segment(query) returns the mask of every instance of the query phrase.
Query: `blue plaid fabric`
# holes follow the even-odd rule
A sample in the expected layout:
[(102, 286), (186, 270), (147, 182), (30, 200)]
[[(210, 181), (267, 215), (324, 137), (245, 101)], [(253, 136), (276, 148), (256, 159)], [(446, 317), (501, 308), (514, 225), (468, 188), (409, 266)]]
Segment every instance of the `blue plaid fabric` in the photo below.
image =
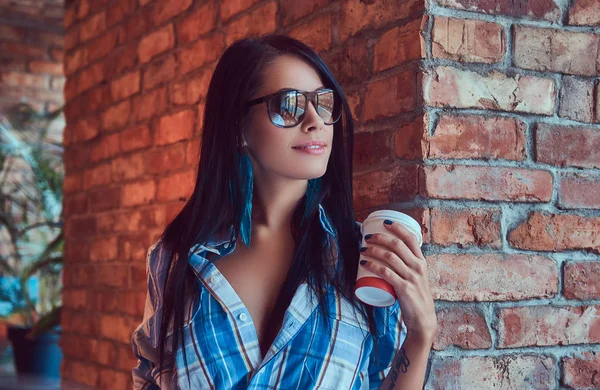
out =
[[(133, 351), (139, 360), (132, 372), (134, 389), (139, 389), (148, 381), (151, 389), (327, 389), (377, 389), (385, 379), (394, 356), (404, 341), (406, 332), (398, 302), (391, 306), (374, 310), (377, 331), (375, 335), (369, 333), (368, 322), (351, 306), (350, 302), (330, 286), (323, 304), (328, 305), (330, 314), (324, 318), (319, 309), (317, 297), (304, 283), (299, 286), (284, 317), (281, 329), (266, 354), (262, 356), (255, 328), (249, 312), (231, 285), (207, 257), (209, 251), (221, 257), (233, 252), (236, 244), (231, 232), (204, 245), (198, 244), (190, 249), (189, 261), (198, 277), (200, 299), (187, 304), (189, 314), (185, 320), (185, 347), (190, 378), (188, 383), (181, 346), (175, 352), (167, 350), (167, 359), (175, 362), (176, 371), (168, 373), (157, 368), (158, 354), (157, 350), (163, 286), (167, 259), (158, 242), (149, 248), (147, 257), (148, 277), (148, 290), (144, 318), (132, 335)], [(320, 221), (330, 240), (337, 245), (334, 232), (324, 209), (320, 204)], [(374, 347), (374, 338), (378, 339), (377, 357)], [(332, 253), (337, 253), (335, 244)], [(170, 329), (168, 337), (174, 332)]]

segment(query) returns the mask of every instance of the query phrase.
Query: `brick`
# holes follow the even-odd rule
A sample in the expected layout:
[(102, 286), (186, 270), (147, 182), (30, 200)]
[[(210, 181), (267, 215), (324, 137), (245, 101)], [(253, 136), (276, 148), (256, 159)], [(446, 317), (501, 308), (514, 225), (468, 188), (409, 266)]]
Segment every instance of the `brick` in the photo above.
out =
[(221, 21), (225, 22), (232, 17), (248, 9), (261, 0), (238, 0), (236, 1), (231, 1), (223, 3), (220, 8)]
[(151, 89), (157, 85), (171, 80), (174, 78), (177, 70), (177, 63), (173, 54), (171, 54), (160, 58), (152, 62), (149, 67), (144, 70), (143, 77), (143, 89)]
[(501, 248), (502, 243), (501, 236), (501, 210), (497, 208), (491, 209), (446, 209), (434, 208), (431, 212), (431, 235), (433, 243), (444, 246), (456, 245), (460, 248), (475, 246), (482, 247)]
[(497, 201), (502, 200), (524, 202), (546, 202), (551, 201), (553, 181), (551, 173), (544, 170), (536, 170), (521, 168), (445, 165), (425, 166), (423, 183), (425, 194), (431, 198), (448, 199), (464, 199)]
[(48, 88), (49, 84), (49, 78), (45, 75), (17, 72), (4, 72), (0, 74), (0, 83), (11, 86), (23, 87), (38, 88), (43, 89)]
[(89, 89), (105, 80), (104, 73), (104, 68), (102, 64), (97, 63), (82, 71), (78, 76), (77, 80), (78, 88), (78, 95), (85, 91), (89, 90)]
[(64, 58), (64, 50), (60, 49), (51, 49), (50, 51), (52, 59), (61, 63), (62, 65)]
[(115, 343), (109, 341), (99, 340), (97, 345), (96, 354), (92, 358), (97, 362), (101, 364), (109, 366), (114, 364), (116, 359), (116, 355), (117, 351), (116, 350)]
[(500, 323), (498, 344), (498, 348), (508, 348), (528, 346), (567, 345), (577, 344), (600, 343), (600, 325), (599, 306), (531, 306), (499, 309), (499, 319)]
[(111, 161), (112, 179), (118, 182), (136, 179), (142, 176), (146, 171), (144, 154), (140, 153), (132, 154), (115, 158)]
[(600, 3), (594, 0), (575, 0), (572, 4), (570, 9), (568, 18), (569, 20), (569, 24), (574, 25), (600, 26)]
[(121, 202), (124, 207), (141, 205), (150, 203), (154, 200), (156, 192), (156, 185), (154, 180), (148, 180), (144, 181), (140, 181), (133, 183), (125, 184), (123, 188), (123, 198)]
[(175, 16), (182, 13), (188, 9), (191, 5), (193, 1), (191, 0), (170, 0), (172, 1), (164, 2), (161, 1), (157, 2), (153, 2), (151, 6), (152, 7), (153, 25), (159, 25), (166, 21), (171, 19)]
[(154, 141), (154, 145), (164, 145), (188, 139), (192, 137), (194, 127), (195, 117), (196, 115), (194, 111), (190, 110), (186, 110), (161, 117), (158, 122), (156, 129)]
[(329, 49), (331, 46), (331, 40), (332, 18), (330, 14), (328, 14), (300, 25), (291, 30), (288, 35), (306, 44), (317, 52), (322, 52)]
[[(176, 26), (178, 41), (178, 45), (182, 45), (193, 41), (197, 39), (215, 28), (216, 24), (217, 8), (214, 2), (209, 2), (186, 14), (184, 18), (177, 22)], [(231, 4), (230, 1), (222, 5)], [(222, 13), (223, 8), (221, 8)]]
[(349, 42), (341, 46), (339, 50), (335, 50), (327, 56), (323, 56), (330, 69), (340, 84), (347, 85), (363, 82), (369, 73), (370, 60), (367, 48), (367, 41), (358, 39)]
[(103, 11), (91, 17), (81, 24), (80, 29), (80, 38), (81, 42), (86, 41), (93, 37), (97, 36), (106, 30), (106, 13)]
[(105, 75), (107, 79), (113, 79), (118, 77), (135, 66), (137, 62), (137, 56), (130, 54), (135, 51), (137, 47), (137, 42), (130, 42), (111, 51), (105, 59), (104, 61), (105, 71)]
[(516, 300), (535, 298), (546, 298), (556, 296), (558, 289), (558, 271), (556, 263), (552, 260), (546, 257), (534, 255), (508, 254), (491, 254), (433, 254), (428, 257), (429, 280), (432, 288), (432, 295), (437, 299), (456, 301), (493, 301)]
[(30, 61), (29, 64), (29, 71), (36, 73), (42, 73), (59, 76), (63, 76), (63, 66), (62, 62), (38, 61)]
[(562, 377), (565, 385), (566, 385), (570, 388), (585, 389), (600, 388), (600, 375), (597, 374), (600, 372), (600, 352), (583, 352), (574, 356), (562, 357)]
[(192, 138), (191, 142), (188, 142), (187, 146), (186, 155), (186, 165), (198, 165), (200, 160), (201, 152), (201, 141), (199, 137), (194, 137), (196, 138)]
[(120, 264), (110, 263), (112, 264), (101, 264), (96, 267), (96, 283), (98, 287), (104, 287), (123, 288), (127, 287), (128, 283), (128, 266)]
[(556, 364), (552, 357), (542, 355), (526, 354), (512, 354), (498, 357), (475, 356), (438, 357), (433, 360), (430, 383), (427, 388), (433, 390), (456, 390), (467, 389), (490, 390), (502, 389), (509, 390), (521, 390), (525, 385), (528, 390), (545, 390), (558, 388), (556, 377)]
[(156, 89), (133, 98), (132, 109), (132, 121), (135, 122), (147, 119), (155, 115), (160, 115), (165, 112), (167, 105), (167, 98), (166, 87)]
[(354, 205), (357, 210), (362, 210), (379, 205), (403, 201), (412, 199), (417, 195), (419, 168), (416, 164), (406, 166), (397, 166), (387, 170), (377, 171), (354, 177), (353, 179), (354, 195)]
[(77, 121), (76, 124), (71, 128), (72, 134), (73, 132), (72, 139), (73, 143), (77, 143), (87, 141), (94, 138), (98, 135), (99, 131), (99, 125), (98, 120), (94, 117), (90, 117)]
[[(79, 110), (73, 112), (77, 115), (83, 111), (90, 113), (94, 113), (107, 107), (111, 104), (110, 91), (110, 85), (103, 83), (88, 91), (78, 99), (67, 102), (71, 104), (75, 103), (80, 106)], [(73, 77), (68, 77), (67, 84), (72, 78)], [(67, 114), (68, 119), (72, 117), (71, 115)]]
[(43, 59), (46, 55), (47, 51), (46, 47), (39, 46), (31, 44), (18, 43), (8, 42), (0, 42), (0, 52), (10, 53), (12, 58), (30, 58)]
[(502, 15), (535, 19), (539, 19), (557, 22), (560, 20), (561, 14), (560, 8), (556, 5), (554, 1), (540, 0), (530, 0), (520, 1), (517, 3), (513, 0), (476, 1), (472, 0), (435, 0), (439, 5), (469, 11), (497, 15)]
[(70, 309), (75, 310), (79, 310), (87, 308), (87, 291), (84, 289), (64, 289), (62, 292), (62, 302), (64, 306)]
[(84, 190), (92, 188), (96, 186), (101, 186), (109, 184), (111, 181), (111, 167), (109, 163), (104, 163), (88, 169), (84, 170), (83, 181), (83, 186)]
[(90, 162), (96, 163), (99, 161), (116, 156), (120, 152), (119, 143), (119, 134), (108, 134), (110, 135), (105, 135), (100, 138), (97, 144), (93, 146), (90, 155)]
[(76, 47), (79, 43), (80, 28), (79, 26), (75, 26), (67, 30), (64, 36), (64, 46), (65, 50), (70, 50)]
[(408, 112), (414, 110), (416, 106), (416, 97), (419, 80), (418, 75), (412, 69), (375, 82), (368, 84), (364, 100), (364, 121), (367, 121), (396, 115), (403, 112)]
[(547, 29), (519, 26), (515, 26), (514, 33), (514, 46), (513, 61), (515, 65), (521, 68), (534, 70), (559, 72), (568, 74), (594, 76), (600, 68), (600, 57), (591, 58), (589, 54), (598, 52), (600, 41), (600, 36), (592, 33), (573, 32), (554, 29)]
[(468, 20), (456, 18), (451, 18), (439, 16), (435, 18), (432, 33), (432, 56), (435, 58), (440, 58), (453, 60), (461, 62), (470, 62), (495, 63), (503, 60), (506, 51), (506, 38), (503, 26), (496, 23), (472, 19)]
[(420, 37), (421, 25), (421, 21), (417, 19), (401, 26), (393, 28), (384, 33), (374, 47), (373, 62), (374, 60), (373, 70), (377, 72), (414, 60), (422, 58)]
[(140, 71), (135, 71), (124, 75), (110, 83), (110, 87), (111, 93), (111, 97), (114, 101), (118, 101), (128, 97), (139, 92), (140, 88)]
[(132, 388), (132, 377), (126, 373), (116, 370), (103, 368), (100, 373), (98, 380), (99, 380), (99, 389), (113, 389), (117, 388), (121, 389)]
[(342, 40), (363, 30), (379, 28), (385, 26), (394, 21), (405, 19), (411, 16), (418, 16), (423, 14), (424, 10), (424, 2), (416, 0), (398, 1), (392, 0), (372, 1), (366, 2), (359, 0), (351, 0), (342, 2), (340, 12), (340, 36)]
[(556, 95), (554, 79), (531, 76), (519, 76), (511, 77), (494, 70), (483, 76), (474, 72), (444, 66), (436, 68), (427, 74), (424, 96), (427, 105), (442, 107), (469, 108), (522, 112), (550, 115), (554, 113)]
[(95, 337), (97, 333), (97, 325), (94, 316), (90, 315), (90, 313), (82, 312), (78, 312), (63, 310), (61, 314), (63, 316), (63, 321), (62, 323), (64, 332), (71, 332), (76, 333), (87, 336)]
[(563, 272), (563, 294), (566, 299), (577, 299), (581, 300), (600, 299), (600, 261), (591, 261), (587, 262), (570, 262), (564, 263)]
[(183, 143), (179, 143), (158, 149), (147, 151), (144, 156), (145, 160), (145, 171), (150, 174), (155, 174), (162, 173), (173, 170), (179, 170), (185, 166), (185, 159), (186, 145)]
[(172, 85), (170, 94), (171, 98), (171, 102), (175, 104), (186, 105), (197, 103), (200, 99), (204, 99), (207, 93), (212, 74), (212, 69), (204, 69), (199, 72), (191, 75), (190, 78), (187, 78)]
[(590, 80), (584, 80), (571, 76), (564, 76), (560, 95), (559, 116), (582, 122), (592, 122), (594, 118), (594, 82)]
[(107, 26), (111, 26), (119, 22), (129, 15), (133, 14), (137, 7), (137, 0), (119, 0), (121, 1), (111, 3), (107, 5), (107, 11), (106, 22)]
[(275, 32), (277, 24), (277, 2), (269, 2), (237, 19), (231, 22), (226, 26), (225, 43), (228, 46), (237, 40), (248, 37), (264, 35), (265, 34)]
[(127, 129), (119, 135), (120, 141), (120, 149), (125, 152), (127, 152), (143, 148), (150, 146), (152, 142), (148, 126), (146, 125), (140, 125), (133, 128)]
[(318, 0), (307, 2), (300, 2), (293, 0), (281, 0), (280, 3), (280, 12), (283, 16), (283, 21), (284, 25), (289, 24), (304, 16), (313, 14), (314, 12), (327, 6), (328, 2), (327, 0)]
[(394, 137), (394, 146), (396, 156), (405, 159), (421, 159), (427, 154), (428, 144), (425, 124), (423, 116), (417, 116), (415, 119), (408, 123), (403, 123), (395, 134)]
[(69, 54), (66, 54), (65, 58), (64, 67), (64, 72), (66, 75), (70, 75), (81, 68), (87, 64), (87, 48), (83, 47), (76, 50)]
[(94, 61), (105, 56), (109, 55), (118, 44), (121, 38), (120, 36), (122, 33), (121, 29), (113, 28), (102, 35), (98, 37), (93, 39), (87, 46), (89, 58), (89, 61)]
[(558, 207), (565, 209), (580, 209), (585, 208), (596, 209), (600, 209), (600, 177), (582, 173), (563, 173), (560, 180), (560, 184), (558, 192)]
[(509, 233), (508, 240), (512, 247), (522, 249), (546, 251), (583, 250), (595, 253), (600, 253), (600, 237), (597, 233), (600, 229), (600, 217), (586, 217), (577, 215), (559, 214), (553, 214), (546, 212), (530, 212), (526, 220)]
[(161, 178), (158, 183), (157, 200), (162, 202), (178, 200), (183, 201), (187, 200), (193, 191), (195, 180), (196, 182), (196, 174), (193, 169), (188, 171), (177, 173)]
[[(128, 345), (119, 345), (118, 350), (117, 367), (122, 370), (131, 370), (131, 367), (135, 367), (137, 363), (137, 357), (133, 353), (132, 348)], [(141, 305), (143, 308), (144, 302), (143, 300)], [(142, 317), (140, 315), (140, 323)], [(131, 385), (127, 388), (132, 387)]]
[(124, 344), (130, 343), (131, 339), (131, 335), (137, 326), (138, 325), (137, 320), (131, 317), (104, 314), (100, 318), (100, 335), (108, 339), (120, 342)]
[(131, 264), (129, 272), (130, 274), (130, 281), (131, 285), (136, 286), (142, 285), (147, 282), (146, 264), (143, 262), (136, 262), (138, 263)]
[(430, 142), (428, 157), (444, 159), (462, 158), (467, 159), (499, 159), (523, 161), (526, 157), (525, 145), (526, 141), (526, 124), (518, 118), (500, 117), (486, 117), (470, 115), (465, 116), (443, 115), (435, 127)]
[(455, 307), (451, 308), (438, 310), (436, 314), (439, 326), (433, 346), (434, 350), (443, 350), (450, 346), (454, 346), (464, 349), (486, 349), (492, 346), (490, 333), (484, 316), (482, 311), (473, 307)]
[(75, 194), (71, 196), (66, 194), (63, 199), (63, 208), (65, 215), (80, 215), (84, 214), (88, 212), (88, 199), (86, 195), (80, 194)]
[(91, 243), (90, 252), (90, 261), (95, 262), (113, 261), (117, 259), (118, 251), (118, 237), (115, 236), (111, 237), (105, 237), (99, 238), (95, 240)]
[(567, 166), (572, 166), (586, 168), (600, 168), (600, 137), (600, 133), (596, 130), (592, 128), (568, 126), (558, 126), (542, 123), (538, 123), (535, 133), (535, 161), (562, 167)]
[(111, 187), (109, 188), (102, 188), (90, 191), (88, 195), (89, 197), (89, 211), (92, 213), (96, 213), (119, 208), (120, 206), (121, 195), (121, 191), (120, 187)]
[(86, 385), (90, 387), (95, 388), (99, 379), (99, 374), (100, 368), (92, 364), (87, 363), (70, 359), (68, 361), (71, 366), (70, 370), (71, 374), (70, 378), (77, 383)]
[(157, 55), (166, 51), (174, 47), (175, 41), (174, 28), (172, 23), (169, 24), (158, 30), (149, 34), (141, 39), (139, 43), (137, 52), (138, 54), (139, 62), (142, 64), (147, 62)]
[(359, 168), (364, 168), (378, 164), (390, 164), (393, 160), (393, 154), (390, 140), (391, 136), (389, 131), (376, 131), (374, 132), (361, 132), (354, 135), (355, 143), (353, 159), (353, 164)]
[(73, 174), (75, 173), (71, 174), (65, 175), (63, 183), (63, 190), (64, 194), (67, 194), (72, 192), (76, 192), (80, 190), (81, 190), (82, 182), (82, 178), (81, 174)]
[(102, 129), (105, 131), (113, 131), (121, 128), (125, 126), (129, 118), (131, 110), (131, 104), (130, 100), (126, 100), (108, 108), (102, 115)]
[(77, 7), (77, 19), (83, 19), (89, 14), (90, 8), (90, 1), (92, 0), (82, 0)]

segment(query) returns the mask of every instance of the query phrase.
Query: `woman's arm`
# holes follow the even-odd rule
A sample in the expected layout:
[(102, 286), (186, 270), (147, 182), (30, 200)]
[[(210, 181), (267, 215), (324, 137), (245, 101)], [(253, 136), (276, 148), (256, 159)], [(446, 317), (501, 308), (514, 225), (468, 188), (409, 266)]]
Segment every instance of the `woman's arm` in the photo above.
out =
[(362, 248), (361, 252), (372, 260), (360, 263), (363, 267), (381, 277), (393, 286), (400, 306), (403, 320), (407, 330), (404, 342), (396, 354), (389, 371), (379, 389), (422, 389), (427, 369), (428, 356), (432, 345), (437, 327), (437, 320), (432, 295), (430, 291), (428, 279), (427, 262), (422, 252), (415, 236), (400, 224), (388, 222), (385, 226), (390, 234), (378, 233), (365, 237), (368, 247)]
[(391, 368), (379, 389), (392, 390), (422, 389), (425, 383), (425, 379), (427, 368), (428, 358), (432, 342), (417, 340), (416, 336), (411, 338), (407, 336), (406, 340), (394, 358)]

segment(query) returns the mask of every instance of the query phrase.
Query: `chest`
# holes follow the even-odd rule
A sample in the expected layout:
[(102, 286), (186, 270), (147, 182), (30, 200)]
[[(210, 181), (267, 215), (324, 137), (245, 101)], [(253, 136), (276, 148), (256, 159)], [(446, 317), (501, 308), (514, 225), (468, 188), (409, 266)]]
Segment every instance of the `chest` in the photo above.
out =
[(213, 263), (235, 291), (251, 315), (264, 356), (281, 327), (282, 315), (274, 316), (273, 310), (292, 261), (294, 247), (292, 240), (273, 240), (269, 242), (254, 242), (251, 248), (247, 248), (242, 244), (238, 244), (232, 253)]

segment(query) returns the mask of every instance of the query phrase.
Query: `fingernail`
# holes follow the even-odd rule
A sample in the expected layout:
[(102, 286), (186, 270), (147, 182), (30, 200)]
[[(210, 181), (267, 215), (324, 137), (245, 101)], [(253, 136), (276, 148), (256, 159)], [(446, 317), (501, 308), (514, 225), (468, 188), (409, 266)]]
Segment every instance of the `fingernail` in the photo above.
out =
[(368, 262), (365, 260), (361, 260), (360, 263), (362, 265), (364, 265)]
[(384, 224), (390, 225), (394, 223), (390, 220), (386, 220), (388, 219), (384, 220)]
[(366, 240), (370, 239), (373, 235), (374, 234), (368, 234), (364, 236), (365, 241)]
[(360, 252), (365, 252), (367, 249), (367, 247), (361, 247), (360, 250)]

